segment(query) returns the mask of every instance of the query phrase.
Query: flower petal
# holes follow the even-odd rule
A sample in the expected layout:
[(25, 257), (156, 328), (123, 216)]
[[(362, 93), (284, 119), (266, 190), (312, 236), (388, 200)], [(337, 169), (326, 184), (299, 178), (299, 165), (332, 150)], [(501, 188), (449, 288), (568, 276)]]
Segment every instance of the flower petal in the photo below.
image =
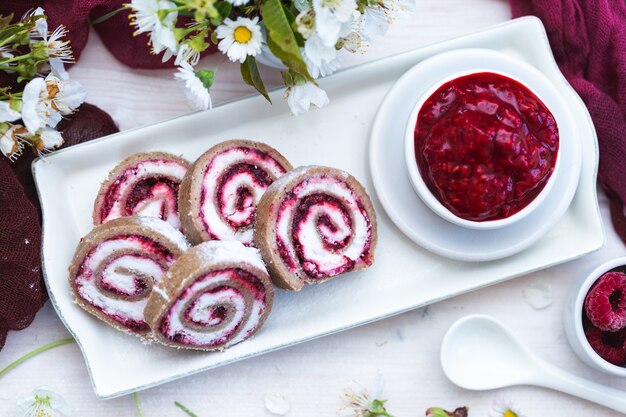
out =
[(0, 101), (0, 122), (11, 122), (16, 120), (21, 117), (20, 113), (11, 108), (10, 102), (6, 101)]

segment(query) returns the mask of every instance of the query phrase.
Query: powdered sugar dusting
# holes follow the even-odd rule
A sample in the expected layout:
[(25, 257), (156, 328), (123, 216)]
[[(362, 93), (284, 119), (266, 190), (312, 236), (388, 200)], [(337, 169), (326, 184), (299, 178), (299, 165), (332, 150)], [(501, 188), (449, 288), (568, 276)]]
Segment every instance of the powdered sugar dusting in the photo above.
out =
[(237, 241), (209, 241), (201, 244), (196, 247), (203, 259), (207, 264), (224, 262), (247, 263), (267, 273), (267, 270), (262, 260), (259, 250), (252, 247), (248, 247)]
[(152, 229), (156, 232), (162, 235), (178, 246), (181, 251), (188, 249), (190, 245), (185, 236), (173, 227), (167, 222), (160, 219), (151, 217), (139, 216), (135, 217), (138, 224)]

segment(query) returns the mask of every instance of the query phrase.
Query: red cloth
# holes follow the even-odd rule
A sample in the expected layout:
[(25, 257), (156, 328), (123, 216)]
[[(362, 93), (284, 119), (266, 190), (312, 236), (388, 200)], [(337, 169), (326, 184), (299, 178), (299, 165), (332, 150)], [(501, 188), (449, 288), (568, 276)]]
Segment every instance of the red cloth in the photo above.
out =
[[(30, 169), (31, 162), (34, 158), (29, 148), (15, 163), (0, 155), (0, 233), (0, 349), (2, 348), (8, 331), (23, 329), (29, 325), (47, 298), (46, 289), (43, 283), (41, 272), (41, 232), (39, 203)], [(59, 124), (58, 129), (66, 140), (66, 145), (71, 145), (119, 131), (108, 114), (94, 106), (84, 103), (75, 115)]]
[(513, 17), (525, 15), (534, 15), (540, 18), (546, 27), (552, 50), (562, 72), (584, 101), (594, 122), (598, 136), (600, 153), (599, 180), (610, 199), (613, 224), (620, 237), (626, 242), (626, 218), (624, 212), (624, 204), (626, 200), (626, 0), (510, 0)]

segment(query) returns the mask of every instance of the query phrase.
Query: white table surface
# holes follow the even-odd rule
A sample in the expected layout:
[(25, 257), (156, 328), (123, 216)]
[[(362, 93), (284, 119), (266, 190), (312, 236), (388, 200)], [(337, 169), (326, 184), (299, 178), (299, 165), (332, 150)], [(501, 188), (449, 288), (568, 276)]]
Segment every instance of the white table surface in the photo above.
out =
[[(341, 406), (343, 389), (356, 381), (369, 385), (378, 369), (385, 376), (389, 412), (397, 417), (423, 416), (426, 408), (434, 405), (452, 408), (463, 405), (471, 406), (470, 416), (487, 416), (495, 399), (511, 400), (527, 416), (615, 416), (619, 415), (594, 404), (540, 388), (518, 387), (483, 393), (464, 391), (451, 384), (444, 376), (439, 365), (439, 348), (444, 333), (454, 321), (470, 313), (491, 314), (516, 330), (518, 337), (542, 358), (577, 375), (626, 390), (626, 380), (603, 375), (580, 362), (568, 345), (563, 332), (561, 317), (565, 298), (572, 283), (580, 274), (607, 259), (626, 255), (626, 249), (611, 227), (606, 197), (601, 193), (600, 204), (607, 234), (607, 244), (602, 250), (578, 260), (366, 326), (207, 372), (142, 392), (140, 397), (145, 417), (185, 416), (173, 403), (180, 401), (201, 417), (228, 416), (270, 416), (263, 402), (267, 395), (282, 395), (291, 407), (288, 416), (333, 416)], [(172, 70), (132, 71), (115, 60), (93, 32), (80, 60), (71, 71), (71, 76), (83, 83), (88, 92), (88, 101), (108, 111), (123, 130), (152, 123), (189, 112), (187, 104), (171, 76)], [(0, 379), (0, 416), (14, 416), (15, 402), (37, 387), (47, 385), (63, 395), (72, 407), (74, 417), (137, 416), (131, 396), (104, 401), (98, 400), (93, 393), (80, 351), (76, 345), (66, 345), (47, 352), (23, 364)], [(364, 55), (348, 56), (344, 62), (350, 65), (393, 54), (466, 33), (510, 18), (508, 2), (504, 0), (417, 0), (418, 6), (414, 17), (399, 22)], [(10, 333), (0, 356), (0, 369), (24, 353), (49, 342), (70, 336), (48, 302), (31, 326), (23, 331)], [(212, 96), (215, 104), (252, 92), (239, 79), (239, 69), (220, 54), (203, 60), (207, 67), (218, 69)], [(522, 292), (530, 283), (548, 283), (553, 289), (554, 302), (545, 310), (534, 310), (524, 300)], [(280, 75), (264, 70), (268, 84), (278, 84)]]

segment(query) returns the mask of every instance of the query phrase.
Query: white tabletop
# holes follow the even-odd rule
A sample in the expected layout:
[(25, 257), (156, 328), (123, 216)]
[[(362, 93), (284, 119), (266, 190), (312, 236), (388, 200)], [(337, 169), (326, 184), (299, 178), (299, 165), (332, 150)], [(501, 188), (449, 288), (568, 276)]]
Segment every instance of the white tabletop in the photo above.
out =
[[(561, 318), (565, 298), (573, 281), (583, 273), (604, 260), (626, 255), (626, 249), (611, 227), (606, 197), (601, 193), (600, 204), (607, 234), (607, 244), (602, 250), (578, 260), (366, 326), (207, 372), (142, 392), (140, 397), (145, 417), (185, 416), (173, 403), (182, 402), (200, 417), (270, 415), (263, 405), (267, 395), (282, 395), (291, 407), (288, 416), (333, 416), (341, 406), (343, 389), (356, 381), (369, 385), (378, 369), (385, 376), (389, 412), (397, 417), (422, 415), (429, 406), (453, 407), (464, 405), (471, 406), (470, 416), (487, 416), (495, 399), (511, 400), (527, 416), (618, 416), (594, 404), (540, 388), (516, 387), (492, 392), (476, 393), (458, 389), (445, 378), (439, 365), (439, 348), (444, 333), (454, 321), (470, 313), (489, 313), (516, 330), (517, 336), (542, 358), (577, 375), (626, 390), (626, 380), (603, 375), (580, 362), (568, 345), (563, 331)], [(71, 76), (83, 83), (88, 92), (88, 101), (108, 111), (122, 130), (152, 123), (189, 112), (186, 102), (172, 78), (172, 70), (132, 71), (116, 61), (93, 32), (79, 62), (71, 71)], [(63, 395), (72, 407), (74, 417), (137, 416), (131, 396), (104, 401), (98, 400), (93, 393), (80, 351), (75, 344), (54, 349), (26, 362), (0, 379), (0, 416), (13, 416), (16, 402), (38, 386), (47, 385)], [(387, 36), (374, 45), (366, 55), (349, 56), (343, 62), (350, 65), (393, 54), (466, 33), (510, 18), (508, 2), (504, 0), (417, 0), (417, 11), (412, 18), (396, 23)], [(31, 326), (23, 331), (10, 333), (0, 356), (0, 369), (19, 356), (46, 343), (70, 336), (48, 302)], [(219, 54), (202, 60), (207, 67), (218, 69), (212, 96), (215, 104), (253, 92), (239, 80), (239, 69)], [(539, 282), (548, 284), (553, 288), (554, 303), (544, 310), (535, 310), (526, 303), (522, 294), (526, 286)], [(264, 70), (269, 85), (277, 85), (280, 75)]]

